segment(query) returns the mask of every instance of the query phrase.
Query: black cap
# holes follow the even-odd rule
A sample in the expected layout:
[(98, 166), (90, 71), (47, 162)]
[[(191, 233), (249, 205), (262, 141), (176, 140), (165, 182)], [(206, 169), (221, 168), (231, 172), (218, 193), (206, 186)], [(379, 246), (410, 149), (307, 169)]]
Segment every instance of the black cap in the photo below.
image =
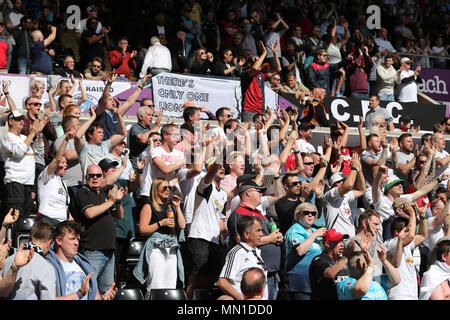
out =
[(304, 131), (308, 131), (310, 129), (312, 130), (316, 128), (317, 127), (313, 124), (308, 123), (304, 122), (298, 125), (298, 130)]
[(108, 170), (109, 168), (118, 166), (120, 162), (112, 160), (107, 158), (106, 158), (102, 160), (101, 160), (98, 165), (102, 170), (104, 172)]
[(259, 186), (256, 182), (252, 181), (247, 181), (249, 182), (246, 182), (239, 187), (239, 194), (240, 194), (245, 191), (249, 189), (255, 189), (260, 190), (263, 192), (265, 192), (267, 188), (264, 186)]
[(245, 182), (250, 181), (256, 178), (257, 175), (255, 174), (244, 174), (240, 176), (237, 179), (237, 185), (241, 185), (240, 184)]
[(401, 122), (409, 122), (413, 120), (409, 115), (402, 115), (399, 120)]

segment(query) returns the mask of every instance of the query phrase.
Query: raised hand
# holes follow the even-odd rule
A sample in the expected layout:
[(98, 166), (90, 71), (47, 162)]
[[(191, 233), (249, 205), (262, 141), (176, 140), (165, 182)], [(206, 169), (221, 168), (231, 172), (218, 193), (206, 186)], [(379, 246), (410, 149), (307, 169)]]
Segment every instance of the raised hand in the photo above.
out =
[(18, 251), (17, 252), (14, 259), (14, 263), (17, 267), (21, 267), (26, 265), (27, 264), (32, 260), (34, 253), (34, 249), (28, 250), (23, 250), (24, 244), (21, 244)]
[(3, 223), (4, 226), (7, 226), (17, 221), (19, 216), (19, 211), (20, 210), (11, 208), (5, 217)]
[(5, 260), (11, 247), (11, 241), (9, 241), (5, 243), (5, 239), (2, 239), (0, 243), (0, 270), (3, 269)]
[(89, 274), (83, 279), (82, 284), (80, 290), (83, 295), (83, 297), (87, 295), (89, 292), (89, 282), (92, 277), (94, 274), (94, 272), (93, 272)]
[(103, 297), (103, 300), (114, 300), (115, 297), (118, 291), (118, 290), (115, 286), (115, 282), (113, 282), (109, 289), (106, 291)]

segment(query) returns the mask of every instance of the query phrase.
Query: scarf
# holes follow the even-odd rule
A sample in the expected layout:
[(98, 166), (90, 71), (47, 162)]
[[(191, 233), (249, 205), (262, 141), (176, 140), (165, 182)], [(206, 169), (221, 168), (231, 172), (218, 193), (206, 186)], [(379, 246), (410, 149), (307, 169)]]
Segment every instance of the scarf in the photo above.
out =
[(424, 275), (422, 281), (421, 285), (420, 290), (419, 300), (428, 300), (431, 295), (437, 286), (441, 284), (442, 282), (450, 280), (450, 266), (444, 262), (436, 261)]
[(29, 242), (24, 244), (24, 250), (31, 250), (33, 249), (35, 253), (36, 253), (40, 254), (44, 259), (45, 257), (45, 255), (42, 249), (38, 246), (32, 243), (33, 242)]

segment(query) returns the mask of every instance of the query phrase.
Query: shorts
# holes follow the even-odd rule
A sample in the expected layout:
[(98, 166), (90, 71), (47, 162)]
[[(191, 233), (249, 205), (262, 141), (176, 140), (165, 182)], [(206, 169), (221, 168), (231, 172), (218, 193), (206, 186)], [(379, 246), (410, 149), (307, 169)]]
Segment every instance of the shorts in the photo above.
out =
[(218, 245), (214, 243), (201, 239), (193, 238), (189, 238), (188, 242), (187, 242), (185, 266), (188, 274), (197, 275), (201, 274), (204, 275), (213, 276), (218, 278), (220, 274), (222, 266), (222, 262), (221, 255), (222, 251)]

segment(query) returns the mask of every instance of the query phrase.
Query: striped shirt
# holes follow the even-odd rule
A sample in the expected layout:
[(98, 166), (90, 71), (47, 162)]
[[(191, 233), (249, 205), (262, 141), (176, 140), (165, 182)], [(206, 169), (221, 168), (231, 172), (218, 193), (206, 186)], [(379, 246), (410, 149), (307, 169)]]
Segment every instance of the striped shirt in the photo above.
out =
[[(254, 267), (260, 268), (265, 274), (267, 279), (267, 274), (266, 267), (261, 257), (261, 251), (257, 248), (253, 248), (242, 242), (239, 243), (229, 251), (225, 259), (225, 263), (221, 272), (220, 277), (228, 280), (235, 290), (241, 294), (242, 294), (240, 287), (241, 280), (244, 273), (247, 270)], [(268, 300), (268, 289), (266, 285), (263, 296), (263, 300)]]

